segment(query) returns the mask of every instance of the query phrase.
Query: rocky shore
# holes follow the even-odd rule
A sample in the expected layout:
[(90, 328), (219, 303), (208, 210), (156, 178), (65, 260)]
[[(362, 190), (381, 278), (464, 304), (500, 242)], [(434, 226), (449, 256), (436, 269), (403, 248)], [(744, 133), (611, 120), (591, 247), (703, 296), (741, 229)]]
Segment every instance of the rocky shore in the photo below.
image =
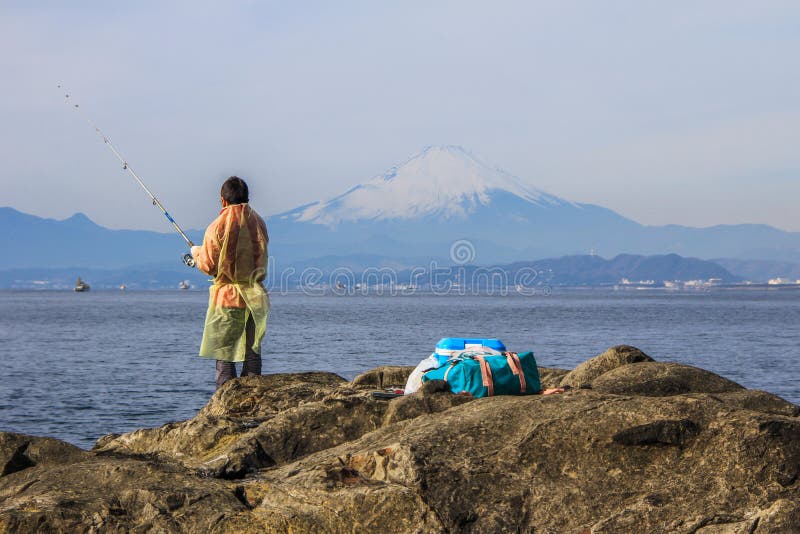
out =
[(430, 382), (418, 394), (387, 401), (369, 395), (375, 389), (404, 384), (411, 367), (381, 367), (348, 382), (334, 374), (318, 372), (244, 378), (227, 383), (192, 420), (101, 438), (90, 452), (54, 439), (0, 432), (0, 532), (588, 532), (592, 533), (655, 532), (711, 534), (800, 532), (800, 407), (771, 394), (748, 389), (708, 371), (680, 364), (656, 362), (634, 347), (616, 346), (569, 371), (541, 368), (543, 386), (571, 385), (572, 389), (560, 395), (475, 399), (451, 394), (443, 382)]

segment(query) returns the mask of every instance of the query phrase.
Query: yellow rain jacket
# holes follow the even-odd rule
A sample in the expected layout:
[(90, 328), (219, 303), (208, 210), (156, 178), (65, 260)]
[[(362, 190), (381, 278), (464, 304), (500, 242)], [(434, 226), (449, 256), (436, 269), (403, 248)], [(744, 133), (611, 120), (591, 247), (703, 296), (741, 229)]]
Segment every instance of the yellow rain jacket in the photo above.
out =
[(209, 303), (199, 355), (203, 357), (235, 362), (244, 361), (246, 349), (245, 325), (251, 316), (255, 325), (255, 335), (251, 350), (257, 353), (261, 353), (261, 342), (265, 333), (270, 304), (267, 292), (263, 285), (266, 274), (268, 235), (264, 221), (247, 203), (230, 205), (222, 209), (218, 218), (213, 221), (206, 230), (200, 251), (195, 257), (197, 267), (204, 273), (214, 276), (214, 282), (209, 291)]

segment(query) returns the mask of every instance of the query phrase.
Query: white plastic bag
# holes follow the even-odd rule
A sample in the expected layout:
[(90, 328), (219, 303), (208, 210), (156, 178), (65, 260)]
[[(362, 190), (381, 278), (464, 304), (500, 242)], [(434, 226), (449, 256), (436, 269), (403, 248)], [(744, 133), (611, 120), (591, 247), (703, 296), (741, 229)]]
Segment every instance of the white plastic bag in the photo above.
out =
[(404, 393), (406, 396), (415, 392), (422, 386), (422, 376), (425, 372), (440, 367), (439, 359), (433, 353), (429, 357), (421, 361), (412, 372), (409, 377), (405, 386)]

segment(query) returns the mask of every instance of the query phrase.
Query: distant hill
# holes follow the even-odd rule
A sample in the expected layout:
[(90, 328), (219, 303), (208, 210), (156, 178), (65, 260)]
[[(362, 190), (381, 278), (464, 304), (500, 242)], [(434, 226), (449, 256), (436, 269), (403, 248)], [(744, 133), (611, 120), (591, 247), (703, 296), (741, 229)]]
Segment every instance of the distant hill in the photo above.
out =
[[(590, 255), (574, 256), (487, 266), (442, 264), (422, 262), (413, 267), (377, 256), (329, 257), (283, 266), (270, 261), (266, 285), (274, 291), (296, 290), (302, 286), (334, 287), (338, 282), (349, 288), (359, 285), (368, 286), (392, 284), (409, 284), (422, 290), (429, 290), (444, 285), (473, 289), (525, 286), (598, 286), (618, 284), (624, 277), (635, 283), (650, 280), (661, 286), (663, 281), (720, 279), (724, 283), (735, 283), (743, 280), (714, 262), (669, 254), (656, 256), (620, 255), (610, 260)], [(115, 289), (124, 283), (130, 290), (176, 288), (180, 280), (189, 280), (194, 288), (205, 288), (209, 285), (208, 276), (180, 265), (173, 268), (145, 266), (124, 269), (68, 268), (45, 268), (0, 270), (0, 288), (71, 290), (78, 275), (96, 289)]]
[[(82, 213), (78, 213), (64, 220), (42, 218), (23, 213), (8, 207), (0, 207), (0, 249), (3, 253), (0, 257), (0, 270), (27, 268), (87, 267), (104, 269), (123, 268), (147, 264), (159, 264), (163, 267), (181, 266), (181, 256), (189, 250), (186, 244), (177, 233), (163, 233), (148, 231), (124, 230), (112, 230), (99, 226)], [(199, 242), (202, 237), (201, 231), (189, 231), (190, 238)]]
[(621, 254), (609, 260), (597, 256), (583, 255), (541, 260), (533, 262), (519, 262), (503, 267), (512, 274), (523, 268), (530, 268), (548, 273), (552, 285), (605, 285), (619, 283), (621, 279), (626, 278), (632, 282), (645, 281), (654, 281), (659, 284), (665, 281), (679, 281), (719, 279), (724, 283), (734, 283), (742, 281), (742, 277), (735, 275), (716, 263), (695, 258), (686, 258), (675, 254), (644, 256)]
[[(694, 258), (686, 258), (673, 254), (653, 256), (619, 255), (612, 259), (589, 255), (570, 256), (493, 266), (440, 266), (435, 270), (404, 270), (398, 273), (396, 283), (411, 284), (421, 287), (440, 287), (444, 284), (457, 284), (468, 289), (498, 288), (504, 286), (542, 287), (567, 286), (608, 286), (619, 284), (624, 277), (634, 283), (651, 281), (654, 285), (663, 286), (663, 281), (681, 281), (719, 279), (722, 284), (730, 284), (742, 281), (741, 277), (734, 275), (716, 263)], [(388, 272), (373, 269), (368, 275), (376, 275), (382, 283), (386, 283)], [(374, 284), (375, 276), (371, 279), (366, 275), (360, 275)], [(360, 281), (358, 273), (355, 281)]]
[[(723, 285), (741, 282), (742, 278), (731, 273), (716, 263), (695, 258), (687, 258), (674, 254), (652, 256), (624, 255), (609, 259), (591, 255), (582, 255), (487, 266), (422, 264), (410, 269), (399, 269), (384, 261), (382, 265), (373, 258), (371, 266), (350, 263), (346, 269), (343, 264), (336, 268), (336, 261), (316, 263), (320, 276), (303, 281), (316, 280), (331, 287), (340, 283), (346, 286), (363, 285), (409, 284), (424, 289), (433, 289), (445, 286), (478, 289), (523, 286), (607, 286), (619, 284), (624, 277), (634, 283), (651, 280), (655, 285), (662, 286), (664, 281), (681, 281), (718, 279)], [(299, 280), (299, 276), (291, 279), (295, 283)]]

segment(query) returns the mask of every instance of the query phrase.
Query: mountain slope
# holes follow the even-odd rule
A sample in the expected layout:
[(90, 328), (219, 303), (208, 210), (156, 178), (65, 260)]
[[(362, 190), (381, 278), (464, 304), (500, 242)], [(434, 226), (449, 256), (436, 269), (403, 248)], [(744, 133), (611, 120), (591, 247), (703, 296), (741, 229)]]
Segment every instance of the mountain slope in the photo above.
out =
[(450, 245), (457, 240), (468, 239), (475, 248), (475, 262), (485, 264), (541, 257), (584, 254), (592, 250), (607, 256), (623, 253), (658, 254), (673, 252), (686, 256), (800, 260), (800, 234), (784, 232), (765, 225), (742, 225), (696, 228), (674, 225), (659, 227), (644, 226), (600, 206), (571, 202), (535, 188), (460, 147), (446, 146), (428, 148), (401, 164), (329, 200), (311, 203), (269, 218), (268, 222), (273, 240), (272, 251), (286, 258), (307, 260), (323, 256), (368, 253), (397, 258), (422, 257), (448, 261)]
[(506, 192), (524, 201), (542, 206), (568, 204), (569, 202), (534, 188), (508, 173), (487, 163), (475, 155), (458, 146), (429, 146), (402, 164), (325, 202), (318, 202), (304, 206), (288, 214), (292, 220), (332, 226), (345, 221), (399, 219), (415, 219), (428, 217), (464, 219), (479, 207), (489, 205), (492, 200), (492, 193), (498, 191)]

